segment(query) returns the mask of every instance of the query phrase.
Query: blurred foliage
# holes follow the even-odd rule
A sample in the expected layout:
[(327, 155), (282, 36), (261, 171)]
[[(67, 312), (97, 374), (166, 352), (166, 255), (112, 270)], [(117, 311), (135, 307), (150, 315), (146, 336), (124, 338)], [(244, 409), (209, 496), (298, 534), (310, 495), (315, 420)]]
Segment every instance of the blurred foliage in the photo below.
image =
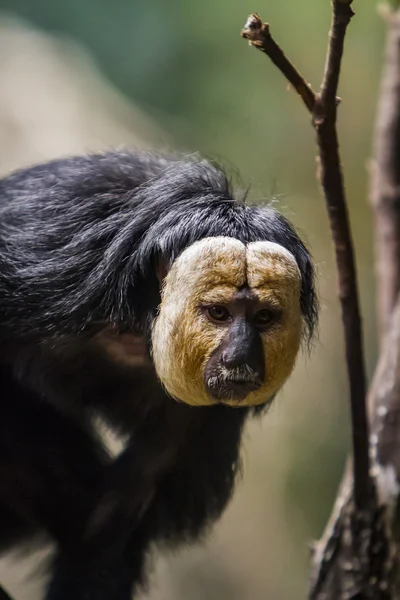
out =
[[(273, 35), (316, 89), (322, 76), (330, 17), (330, 0), (280, 1), (176, 0), (0, 0), (0, 9), (60, 38), (71, 39), (84, 47), (113, 86), (155, 120), (177, 147), (192, 152), (197, 150), (222, 160), (235, 175), (237, 168), (245, 186), (251, 183), (250, 197), (255, 201), (271, 196), (304, 233), (317, 260), (323, 309), (320, 338), (310, 359), (304, 356), (292, 379), (261, 424), (253, 423), (248, 431), (251, 442), (245, 444), (245, 476), (234, 501), (206, 548), (185, 552), (159, 566), (159, 576), (151, 597), (155, 599), (198, 600), (227, 597), (231, 600), (284, 599), (304, 597), (308, 575), (307, 542), (321, 533), (333, 502), (348, 444), (347, 390), (334, 268), (324, 206), (315, 179), (315, 146), (307, 112), (266, 57), (248, 46), (239, 33), (249, 13), (256, 11), (271, 24)], [(373, 254), (370, 213), (367, 207), (367, 169), (382, 57), (384, 24), (377, 15), (375, 0), (354, 0), (355, 15), (348, 32), (340, 89), (342, 101), (339, 113), (341, 147), (359, 267), (369, 374), (375, 361)]]
[[(51, 32), (72, 37), (87, 47), (111, 82), (157, 118), (166, 129), (175, 133), (178, 142), (197, 149), (228, 155), (229, 160), (243, 164), (254, 174), (254, 167), (265, 168), (269, 162), (282, 158), (279, 140), (299, 139), (305, 144), (309, 136), (303, 135), (308, 118), (298, 118), (303, 108), (293, 100), (292, 94), (285, 94), (286, 83), (261, 54), (246, 48), (246, 42), (240, 39), (239, 34), (249, 12), (256, 10), (271, 23), (273, 33), (314, 85), (318, 85), (323, 64), (330, 10), (329, 1), (309, 0), (300, 4), (287, 1), (263, 3), (252, 0), (230, 3), (225, 0), (195, 2), (191, 0), (147, 0), (84, 0), (0, 0), (0, 9), (8, 10)], [(365, 77), (370, 90), (376, 90), (377, 74), (381, 58), (381, 26), (375, 14), (375, 0), (364, 0), (360, 5), (353, 3), (357, 14), (351, 26), (343, 75), (347, 117), (361, 119), (368, 109), (370, 118), (375, 94), (371, 94), (371, 103), (361, 96)], [(292, 144), (284, 149), (284, 164), (274, 168), (275, 177), (285, 174), (284, 165), (293, 157), (300, 158)], [(363, 143), (368, 144), (370, 129), (358, 132)], [(303, 153), (304, 171), (310, 172), (307, 156)], [(254, 158), (250, 163), (245, 156)]]

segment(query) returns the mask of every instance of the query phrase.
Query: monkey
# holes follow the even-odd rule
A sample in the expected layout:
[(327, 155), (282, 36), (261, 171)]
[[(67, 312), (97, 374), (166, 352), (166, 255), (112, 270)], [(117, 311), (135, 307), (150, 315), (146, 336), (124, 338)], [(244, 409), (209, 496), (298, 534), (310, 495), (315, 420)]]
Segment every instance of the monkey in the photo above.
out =
[[(293, 370), (300, 348), (311, 340), (318, 324), (318, 302), (312, 256), (294, 228), (284, 216), (268, 205), (253, 205), (235, 191), (224, 169), (211, 160), (134, 150), (112, 150), (101, 153), (57, 159), (11, 173), (0, 181), (0, 550), (51, 539), (56, 548), (45, 593), (46, 600), (129, 600), (146, 580), (146, 558), (153, 545), (175, 546), (195, 542), (216, 522), (231, 499), (239, 470), (242, 430), (249, 416), (264, 413)], [(98, 418), (126, 441), (117, 455), (109, 452), (96, 424)]]

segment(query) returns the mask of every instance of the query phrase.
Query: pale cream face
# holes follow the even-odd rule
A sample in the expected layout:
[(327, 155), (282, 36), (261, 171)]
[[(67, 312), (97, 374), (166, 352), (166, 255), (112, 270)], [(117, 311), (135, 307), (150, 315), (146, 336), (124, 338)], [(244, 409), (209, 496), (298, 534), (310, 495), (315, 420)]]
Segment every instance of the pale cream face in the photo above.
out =
[(191, 405), (213, 405), (217, 401), (208, 393), (204, 380), (204, 374), (208, 360), (223, 342), (226, 330), (207, 319), (201, 307), (205, 305), (229, 304), (240, 289), (248, 288), (261, 305), (279, 312), (281, 318), (272, 328), (260, 333), (264, 350), (265, 376), (260, 388), (251, 392), (242, 400), (224, 402), (236, 406), (263, 404), (276, 393), (291, 373), (300, 347), (302, 332), (302, 319), (300, 307), (300, 293), (301, 275), (294, 256), (280, 245), (270, 242), (257, 242), (246, 245), (235, 239), (227, 237), (205, 238), (187, 248), (175, 261), (164, 281), (160, 309), (152, 330), (153, 359), (159, 379), (170, 395), (176, 399)]

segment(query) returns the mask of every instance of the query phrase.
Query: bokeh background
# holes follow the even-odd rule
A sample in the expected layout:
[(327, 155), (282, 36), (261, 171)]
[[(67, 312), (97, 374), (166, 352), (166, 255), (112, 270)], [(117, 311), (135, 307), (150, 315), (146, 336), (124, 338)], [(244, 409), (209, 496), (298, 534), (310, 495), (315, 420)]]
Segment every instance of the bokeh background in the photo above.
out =
[[(307, 112), (267, 58), (250, 47), (238, 36), (249, 12), (257, 11), (272, 24), (274, 34), (316, 88), (322, 72), (330, 17), (329, 1), (198, 0), (0, 0), (0, 171), (5, 174), (14, 168), (58, 156), (126, 145), (204, 153), (218, 159), (241, 177), (243, 186), (251, 185), (250, 196), (253, 201), (268, 197), (301, 229), (313, 252), (318, 267), (322, 312), (320, 335), (310, 356), (302, 355), (295, 373), (263, 420), (248, 424), (243, 447), (244, 475), (228, 511), (205, 542), (169, 555), (154, 552), (150, 590), (143, 592), (143, 600), (289, 600), (306, 597), (309, 568), (309, 543), (320, 535), (330, 511), (347, 452), (349, 433), (346, 376), (332, 252), (324, 206), (315, 178), (315, 146)], [(359, 269), (369, 377), (373, 369), (376, 353), (374, 305), (373, 254), (367, 168), (383, 52), (384, 24), (378, 16), (375, 0), (353, 2), (357, 14), (349, 28), (341, 80), (340, 136), (347, 188)], [(0, 561), (0, 580), (18, 600), (39, 599), (42, 582), (39, 555), (28, 559), (13, 555)]]

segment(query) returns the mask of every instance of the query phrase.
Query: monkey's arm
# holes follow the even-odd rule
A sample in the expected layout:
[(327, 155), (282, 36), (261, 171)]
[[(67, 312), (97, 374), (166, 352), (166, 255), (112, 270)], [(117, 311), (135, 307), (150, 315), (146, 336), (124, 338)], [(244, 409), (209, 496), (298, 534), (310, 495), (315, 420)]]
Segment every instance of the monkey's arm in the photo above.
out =
[[(57, 562), (55, 574), (49, 588), (47, 600), (68, 600), (72, 597), (77, 600), (130, 600), (134, 587), (141, 581), (146, 553), (150, 541), (156, 534), (160, 535), (156, 505), (159, 501), (160, 484), (173, 469), (180, 455), (184, 452), (183, 446), (190, 432), (189, 409), (168, 400), (156, 407), (147, 406), (139, 426), (133, 432), (127, 447), (121, 454), (106, 470), (102, 488), (87, 522), (85, 532), (74, 548), (61, 553)], [(141, 401), (148, 404), (151, 398), (145, 397)], [(159, 395), (165, 396), (160, 389)]]
[(31, 391), (19, 385), (4, 367), (0, 367), (1, 400), (0, 405), (0, 526), (0, 546), (6, 547), (26, 535), (46, 532), (63, 545), (68, 545), (73, 538), (79, 534), (90, 510), (96, 490), (100, 489), (104, 470), (109, 462), (109, 458), (96, 438), (82, 422), (78, 423), (72, 418), (62, 414)]
[(32, 392), (19, 386), (5, 369), (0, 368), (0, 383), (2, 388), (0, 430), (0, 547), (5, 549), (30, 537), (46, 533), (59, 544), (49, 591), (49, 598), (59, 599), (128, 600), (135, 580), (140, 576), (144, 553), (139, 536), (132, 537), (139, 524), (145, 507), (153, 495), (154, 473), (149, 477), (141, 458), (147, 460), (142, 451), (136, 454), (130, 446), (114, 464), (103, 451), (94, 435), (72, 417), (62, 414), (52, 405), (42, 401)]

